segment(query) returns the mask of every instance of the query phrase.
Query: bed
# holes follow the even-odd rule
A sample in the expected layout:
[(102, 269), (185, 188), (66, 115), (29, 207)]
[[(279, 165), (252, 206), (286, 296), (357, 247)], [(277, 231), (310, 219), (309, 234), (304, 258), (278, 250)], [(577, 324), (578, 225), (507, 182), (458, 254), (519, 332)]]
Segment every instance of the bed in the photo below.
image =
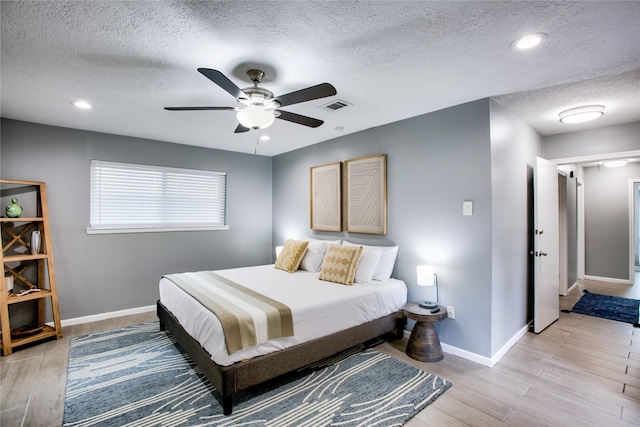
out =
[[(355, 283), (350, 286), (319, 279), (324, 272), (299, 270), (289, 272), (270, 265), (258, 266), (215, 271), (215, 275), (281, 302), (291, 309), (294, 333), (229, 352), (220, 320), (197, 300), (175, 283), (173, 275), (163, 277), (159, 282), (160, 297), (157, 306), (161, 329), (167, 329), (203, 372), (221, 395), (224, 414), (231, 415), (233, 398), (237, 392), (310, 364), (358, 344), (392, 331), (401, 337), (406, 321), (401, 310), (406, 302), (407, 292), (404, 282), (392, 278)], [(364, 256), (359, 263), (366, 262)]]

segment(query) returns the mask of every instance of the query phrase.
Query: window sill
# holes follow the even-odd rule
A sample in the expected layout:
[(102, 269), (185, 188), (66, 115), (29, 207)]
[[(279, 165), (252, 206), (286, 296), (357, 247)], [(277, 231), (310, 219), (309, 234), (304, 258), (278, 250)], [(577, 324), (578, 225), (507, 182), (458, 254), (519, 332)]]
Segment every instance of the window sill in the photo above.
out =
[(220, 231), (229, 230), (229, 225), (224, 225), (222, 226), (198, 226), (176, 227), (165, 227), (143, 228), (86, 228), (86, 234), (116, 234), (139, 233), (168, 232), (200, 231)]

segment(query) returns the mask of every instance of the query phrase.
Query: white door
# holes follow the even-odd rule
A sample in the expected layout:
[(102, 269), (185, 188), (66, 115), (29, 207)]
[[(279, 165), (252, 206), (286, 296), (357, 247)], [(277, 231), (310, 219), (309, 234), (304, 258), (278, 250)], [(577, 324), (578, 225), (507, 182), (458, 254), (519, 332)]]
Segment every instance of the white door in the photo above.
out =
[(556, 164), (538, 157), (534, 175), (534, 297), (534, 332), (539, 333), (552, 323), (559, 318), (559, 221), (558, 198), (558, 172)]

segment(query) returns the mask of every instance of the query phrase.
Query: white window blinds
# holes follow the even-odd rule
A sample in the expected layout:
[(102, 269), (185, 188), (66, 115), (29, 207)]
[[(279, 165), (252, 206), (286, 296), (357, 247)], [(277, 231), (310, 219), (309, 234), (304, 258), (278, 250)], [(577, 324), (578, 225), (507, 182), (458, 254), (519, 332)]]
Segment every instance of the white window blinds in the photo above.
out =
[(225, 226), (226, 200), (226, 172), (220, 172), (120, 163), (91, 160), (90, 229), (172, 229), (184, 227), (191, 229)]

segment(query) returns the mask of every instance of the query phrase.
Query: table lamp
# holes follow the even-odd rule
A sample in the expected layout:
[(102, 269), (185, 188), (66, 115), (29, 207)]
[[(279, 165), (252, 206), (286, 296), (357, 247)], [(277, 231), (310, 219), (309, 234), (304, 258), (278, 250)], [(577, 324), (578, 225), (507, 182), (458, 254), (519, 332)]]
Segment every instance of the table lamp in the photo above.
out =
[(435, 283), (436, 289), (436, 301), (423, 301), (419, 302), (419, 306), (423, 308), (429, 309), (433, 309), (438, 307), (438, 287), (437, 274), (435, 274), (432, 266), (423, 266), (417, 266), (417, 285), (422, 286), (433, 286)]

